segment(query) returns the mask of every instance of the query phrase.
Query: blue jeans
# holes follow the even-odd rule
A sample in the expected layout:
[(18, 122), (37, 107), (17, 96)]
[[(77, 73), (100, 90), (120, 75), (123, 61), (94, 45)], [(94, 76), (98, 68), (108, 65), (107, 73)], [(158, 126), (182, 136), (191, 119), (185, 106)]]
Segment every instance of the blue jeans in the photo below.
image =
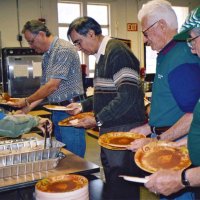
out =
[(81, 157), (84, 157), (85, 152), (86, 148), (85, 134), (85, 130), (84, 128), (66, 127), (62, 126), (58, 126), (58, 122), (70, 116), (70, 115), (63, 111), (53, 111), (52, 114), (52, 119), (54, 126), (54, 134), (57, 140), (64, 143), (66, 145), (65, 148), (75, 154)]

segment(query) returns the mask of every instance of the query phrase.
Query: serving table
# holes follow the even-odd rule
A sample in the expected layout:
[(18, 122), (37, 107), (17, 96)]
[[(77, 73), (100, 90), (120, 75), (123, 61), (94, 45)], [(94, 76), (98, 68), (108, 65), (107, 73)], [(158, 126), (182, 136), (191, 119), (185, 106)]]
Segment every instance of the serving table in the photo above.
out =
[[(78, 156), (63, 148), (60, 150), (65, 154), (65, 158), (62, 159), (57, 166), (57, 167), (51, 170), (47, 171), (36, 172), (34, 173), (17, 176), (9, 177), (0, 179), (0, 200), (1, 198), (1, 192), (9, 191), (18, 189), (22, 188), (26, 188), (32, 186), (34, 186), (37, 181), (46, 177), (55, 176), (63, 174), (73, 174), (71, 173), (83, 175), (88, 175), (99, 172), (100, 171), (100, 167), (99, 166), (84, 159)], [(24, 134), (23, 136), (24, 138), (31, 137), (42, 137), (37, 134), (33, 133), (35, 134)]]
[(60, 150), (66, 155), (66, 157), (60, 161), (58, 165), (55, 169), (47, 171), (45, 171), (29, 174), (19, 176), (11, 177), (0, 179), (0, 192), (10, 190), (26, 187), (34, 185), (37, 181), (45, 177), (55, 176), (63, 174), (69, 174), (73, 173), (82, 175), (86, 175), (99, 172), (100, 171), (100, 167), (88, 161), (87, 161), (64, 149)]
[[(65, 154), (65, 158), (60, 161), (56, 168), (48, 171), (42, 171), (24, 175), (5, 178), (0, 179), (0, 199), (5, 200), (35, 200), (34, 195), (35, 188), (34, 187), (36, 182), (41, 179), (48, 177), (66, 174), (79, 174), (84, 176), (88, 179), (89, 183), (89, 200), (106, 200), (116, 192), (119, 188), (115, 188), (111, 190), (109, 189), (113, 187), (113, 182), (110, 186), (100, 179), (96, 177), (94, 173), (100, 172), (100, 168), (99, 166), (80, 157), (63, 148), (60, 150)], [(36, 134), (26, 134), (22, 137), (41, 137), (40, 135)], [(120, 193), (122, 194), (126, 193), (123, 188), (120, 188)], [(138, 197), (134, 197), (133, 199), (138, 199)], [(120, 198), (123, 199), (125, 198)]]

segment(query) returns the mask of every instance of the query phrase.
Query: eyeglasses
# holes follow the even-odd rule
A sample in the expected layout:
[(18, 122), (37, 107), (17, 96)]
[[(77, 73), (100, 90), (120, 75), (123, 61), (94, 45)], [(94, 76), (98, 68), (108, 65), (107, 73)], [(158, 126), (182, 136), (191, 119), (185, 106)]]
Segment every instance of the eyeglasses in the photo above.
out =
[(147, 31), (152, 28), (155, 24), (159, 22), (159, 20), (157, 21), (148, 27), (146, 30), (142, 31), (143, 35), (146, 37), (148, 37)]
[(81, 45), (81, 40), (77, 39), (79, 40), (75, 40), (73, 43), (74, 46), (76, 47), (80, 47)]
[(191, 48), (192, 48), (194, 44), (194, 40), (198, 38), (199, 36), (200, 38), (200, 35), (197, 36), (193, 38), (187, 38), (186, 42), (187, 40), (187, 45)]
[(38, 35), (37, 33), (33, 38), (32, 40), (28, 41), (27, 41), (29, 45), (33, 45), (33, 43), (34, 43), (36, 38)]

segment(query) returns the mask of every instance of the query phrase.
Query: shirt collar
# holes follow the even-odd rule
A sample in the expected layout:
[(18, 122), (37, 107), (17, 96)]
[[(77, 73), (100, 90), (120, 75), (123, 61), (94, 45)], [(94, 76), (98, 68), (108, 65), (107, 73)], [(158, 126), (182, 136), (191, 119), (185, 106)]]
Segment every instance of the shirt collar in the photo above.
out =
[(96, 59), (96, 63), (98, 63), (101, 55), (105, 55), (106, 46), (109, 40), (111, 39), (113, 39), (108, 36), (104, 36), (104, 37), (99, 48), (97, 53), (95, 54), (94, 55)]
[(53, 41), (50, 46), (50, 47), (47, 52), (48, 53), (50, 53), (51, 49), (52, 50), (56, 43), (58, 39), (58, 36), (55, 36)]
[(177, 41), (173, 40), (172, 40), (157, 54), (161, 54), (166, 55), (175, 45), (176, 47)]

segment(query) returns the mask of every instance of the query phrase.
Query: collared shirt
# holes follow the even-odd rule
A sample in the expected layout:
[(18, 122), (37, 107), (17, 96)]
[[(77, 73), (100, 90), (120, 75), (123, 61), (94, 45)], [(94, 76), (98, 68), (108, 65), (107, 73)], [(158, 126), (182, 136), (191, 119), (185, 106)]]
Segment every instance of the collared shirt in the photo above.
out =
[(96, 63), (100, 62), (99, 61), (99, 59), (101, 55), (105, 55), (106, 46), (109, 40), (111, 39), (113, 39), (108, 36), (104, 36), (104, 37), (100, 46), (97, 53), (94, 55), (96, 59)]
[(101, 128), (111, 128), (117, 130), (117, 128), (125, 125), (135, 127), (143, 124), (145, 120), (144, 109), (143, 90), (142, 92), (139, 76), (139, 61), (134, 55), (131, 50), (127, 45), (120, 41), (116, 39), (111, 39), (107, 36), (102, 42), (99, 49), (98, 53), (97, 53), (100, 57), (95, 67), (94, 80), (94, 93), (93, 104), (89, 104), (88, 101), (83, 104), (83, 110), (87, 111), (92, 108), (95, 114), (103, 124)]
[(199, 97), (199, 86), (200, 82), (198, 77), (199, 72), (198, 65), (199, 60), (197, 56), (193, 55), (185, 42), (176, 42), (172, 40), (163, 50), (159, 52), (157, 59), (156, 74), (154, 80), (152, 92), (152, 98), (150, 116), (149, 124), (156, 127), (171, 126), (177, 122), (186, 112), (192, 112), (197, 101)]
[(60, 39), (57, 37), (55, 37), (48, 51), (44, 53), (43, 57), (42, 66), (42, 72), (41, 85), (43, 85), (49, 81), (51, 79), (61, 79), (61, 81), (58, 89), (54, 92), (48, 96), (48, 101), (51, 103), (56, 103), (71, 99), (72, 98), (76, 96), (80, 95), (84, 93), (83, 88), (82, 76), (80, 64), (79, 56), (75, 48), (70, 42)]
[(199, 157), (200, 147), (199, 145), (200, 141), (199, 133), (200, 127), (200, 101), (199, 99), (194, 110), (193, 121), (192, 121), (188, 135), (188, 146), (190, 158), (192, 162), (193, 165), (200, 166), (200, 161)]

